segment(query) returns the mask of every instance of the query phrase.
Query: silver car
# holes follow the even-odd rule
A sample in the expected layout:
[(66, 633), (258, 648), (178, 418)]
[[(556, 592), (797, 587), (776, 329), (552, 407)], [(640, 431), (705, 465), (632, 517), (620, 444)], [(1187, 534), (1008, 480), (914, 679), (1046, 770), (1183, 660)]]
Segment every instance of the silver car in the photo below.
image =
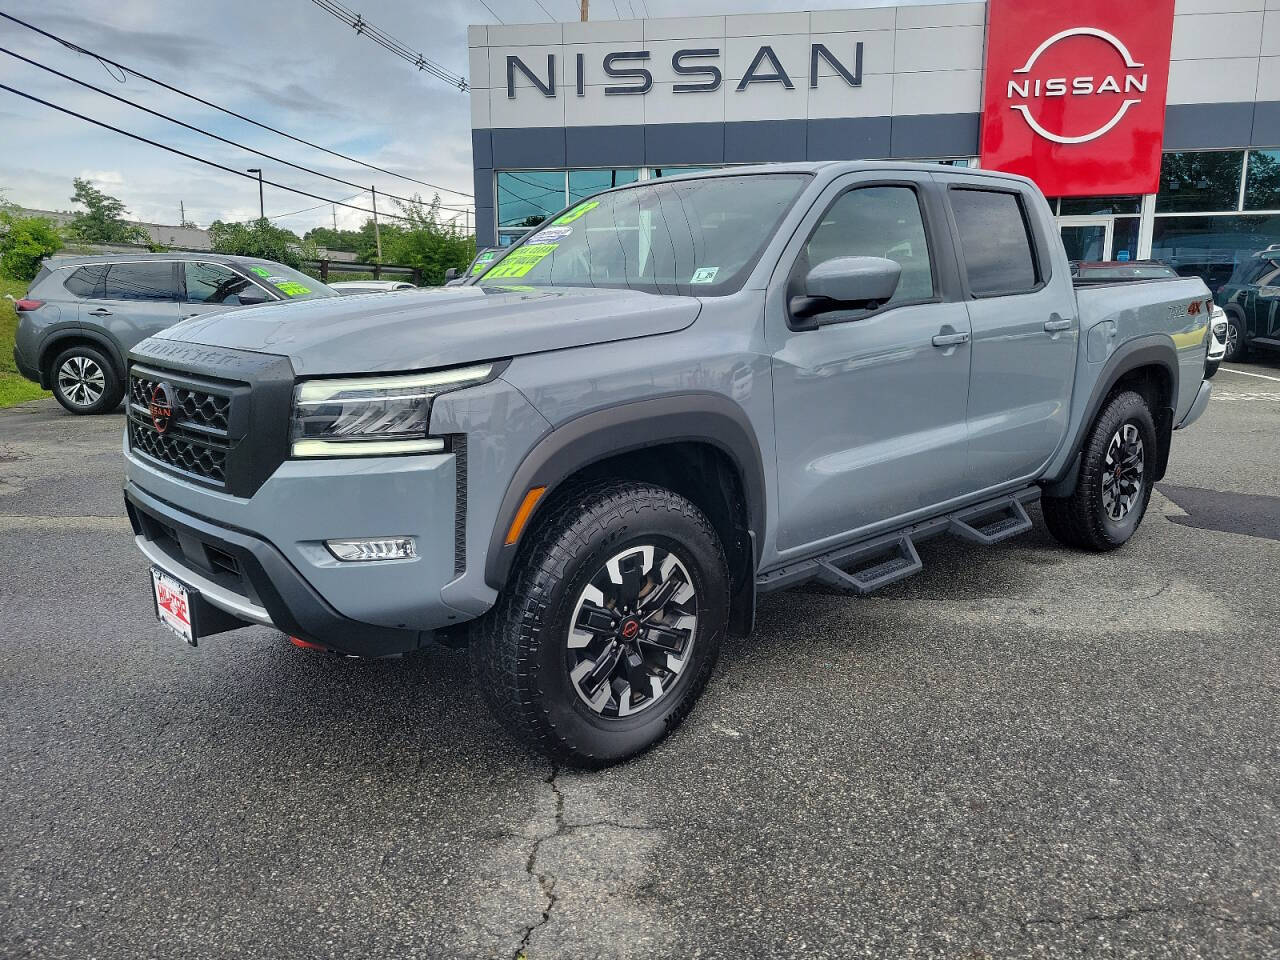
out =
[(284, 265), (262, 259), (205, 253), (167, 253), (58, 257), (46, 259), (25, 297), (14, 303), (19, 319), (14, 348), (15, 365), (24, 376), (51, 390), (61, 405), (74, 414), (93, 414), (114, 411), (125, 394), (124, 357), (136, 343), (187, 318), (223, 310), (278, 301), (313, 299), (338, 295), (326, 285)]

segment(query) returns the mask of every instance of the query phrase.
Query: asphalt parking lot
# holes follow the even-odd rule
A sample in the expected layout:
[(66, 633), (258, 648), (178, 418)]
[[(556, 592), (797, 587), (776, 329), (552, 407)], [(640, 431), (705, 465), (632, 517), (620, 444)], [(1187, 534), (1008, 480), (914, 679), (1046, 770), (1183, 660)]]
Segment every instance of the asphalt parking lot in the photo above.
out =
[(296, 649), (269, 629), (242, 630), (187, 648), (154, 623), (145, 564), (133, 547), (119, 493), (121, 415), (76, 420), (47, 400), (0, 412), (0, 957), (633, 957), (1277, 957), (1280, 948), (1280, 363), (1220, 372), (1208, 414), (1177, 438), (1170, 469), (1135, 540), (1115, 555), (1061, 550), (1042, 529), (991, 550), (944, 539), (923, 545), (924, 573), (864, 600), (813, 587), (768, 596), (755, 635), (726, 645), (716, 678), (685, 726), (647, 757), (598, 774), (557, 770), (511, 743), (482, 708), (461, 653), (439, 647), (399, 661), (352, 661)]

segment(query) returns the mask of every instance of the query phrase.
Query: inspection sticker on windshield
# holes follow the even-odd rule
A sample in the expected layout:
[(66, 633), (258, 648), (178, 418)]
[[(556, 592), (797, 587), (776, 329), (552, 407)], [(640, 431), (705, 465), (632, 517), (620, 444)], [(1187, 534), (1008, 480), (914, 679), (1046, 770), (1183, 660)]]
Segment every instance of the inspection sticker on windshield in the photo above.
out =
[(527, 244), (513, 251), (485, 275), (485, 279), (494, 279), (510, 277), (523, 277), (546, 257), (557, 249), (558, 243), (548, 244)]
[(698, 269), (694, 272), (690, 282), (694, 284), (705, 283), (713, 283), (718, 273), (718, 267), (704, 267)]
[(591, 210), (599, 206), (599, 201), (590, 201), (573, 208), (551, 222), (556, 226), (568, 224), (573, 222)]
[(573, 228), (569, 226), (551, 226), (539, 232), (536, 236), (536, 241), (540, 244), (545, 244), (558, 243), (568, 236), (572, 234)]

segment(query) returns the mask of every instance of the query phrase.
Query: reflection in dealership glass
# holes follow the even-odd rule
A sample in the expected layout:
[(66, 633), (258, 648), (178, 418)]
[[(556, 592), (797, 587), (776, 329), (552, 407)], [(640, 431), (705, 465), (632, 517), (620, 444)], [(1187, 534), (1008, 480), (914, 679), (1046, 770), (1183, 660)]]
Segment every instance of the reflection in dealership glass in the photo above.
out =
[(1123, 280), (1171, 279), (1177, 276), (1176, 272), (1166, 264), (1150, 261), (1101, 261), (1072, 263), (1072, 275), (1077, 283), (1102, 282), (1108, 283)]
[(1232, 275), (1215, 293), (1215, 302), (1226, 311), (1228, 321), (1227, 360), (1243, 360), (1253, 348), (1280, 352), (1280, 244), (1273, 244), (1240, 262)]
[(483, 287), (530, 286), (585, 286), (632, 289), (656, 293), (688, 295), (724, 295), (740, 288), (773, 231), (808, 179), (807, 174), (752, 174), (739, 176), (650, 182), (604, 194), (578, 204), (543, 225), (484, 274), (479, 282)]

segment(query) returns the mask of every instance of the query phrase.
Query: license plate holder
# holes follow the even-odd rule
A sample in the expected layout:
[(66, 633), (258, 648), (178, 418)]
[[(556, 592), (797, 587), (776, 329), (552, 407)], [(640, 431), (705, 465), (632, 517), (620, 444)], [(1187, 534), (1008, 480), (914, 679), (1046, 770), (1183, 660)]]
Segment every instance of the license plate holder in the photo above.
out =
[(154, 565), (151, 569), (153, 603), (157, 621), (193, 647), (198, 646), (199, 635), (196, 612), (200, 597), (199, 592)]

